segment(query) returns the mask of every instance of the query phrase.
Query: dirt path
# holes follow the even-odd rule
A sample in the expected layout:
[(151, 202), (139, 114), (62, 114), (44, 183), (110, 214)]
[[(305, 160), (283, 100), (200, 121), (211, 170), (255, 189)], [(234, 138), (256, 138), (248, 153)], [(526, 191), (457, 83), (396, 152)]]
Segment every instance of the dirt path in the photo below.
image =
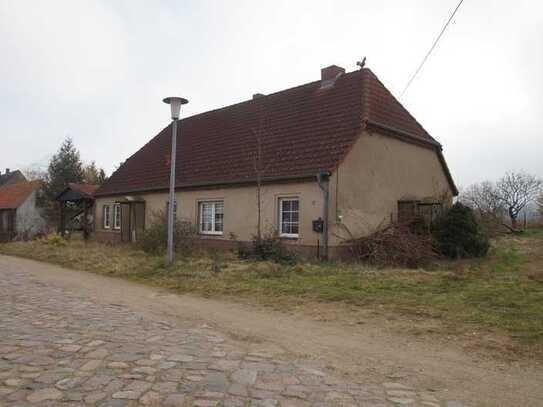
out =
[(0, 256), (0, 267), (30, 272), (38, 280), (90, 296), (96, 301), (127, 306), (151, 317), (182, 324), (188, 321), (208, 324), (218, 331), (247, 343), (257, 349), (304, 359), (311, 359), (355, 380), (373, 383), (380, 383), (398, 379), (407, 384), (434, 392), (440, 399), (451, 400), (458, 399), (471, 406), (543, 406), (543, 369), (535, 362), (528, 361), (509, 363), (498, 361), (482, 353), (468, 352), (451, 337), (450, 341), (438, 340), (431, 336), (416, 336), (398, 333), (394, 323), (389, 326), (386, 319), (357, 315), (358, 323), (352, 325), (339, 321), (317, 321), (303, 313), (289, 314), (244, 304), (177, 294), (155, 288), (84, 272), (70, 270), (29, 260)]

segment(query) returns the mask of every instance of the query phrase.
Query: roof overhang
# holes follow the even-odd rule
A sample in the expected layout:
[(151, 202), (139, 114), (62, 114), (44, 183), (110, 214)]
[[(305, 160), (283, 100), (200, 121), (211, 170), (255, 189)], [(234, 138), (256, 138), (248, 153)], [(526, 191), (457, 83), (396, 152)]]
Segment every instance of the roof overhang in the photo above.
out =
[(143, 197), (139, 196), (129, 195), (125, 195), (115, 200), (115, 203), (119, 203), (123, 204), (128, 203), (140, 203), (145, 202), (145, 199)]
[[(255, 185), (259, 182), (256, 177), (247, 177), (238, 179), (218, 181), (208, 182), (204, 181), (189, 183), (178, 183), (175, 188), (177, 190), (186, 190), (208, 188), (233, 187), (238, 186)], [(310, 174), (306, 174), (291, 176), (263, 177), (259, 180), (264, 184), (286, 182), (302, 182), (315, 181), (317, 173), (323, 172), (322, 170), (316, 170)], [(145, 188), (122, 191), (118, 191), (102, 193), (96, 193), (94, 197), (102, 197), (134, 194), (135, 193), (168, 191), (169, 187), (167, 186), (158, 186), (153, 188)]]

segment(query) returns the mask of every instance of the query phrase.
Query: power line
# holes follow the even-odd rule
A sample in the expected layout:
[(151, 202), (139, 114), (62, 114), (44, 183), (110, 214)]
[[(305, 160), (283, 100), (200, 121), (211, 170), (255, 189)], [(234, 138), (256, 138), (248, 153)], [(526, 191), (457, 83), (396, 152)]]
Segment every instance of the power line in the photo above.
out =
[(456, 13), (460, 7), (464, 0), (460, 0), (456, 7), (444, 26), (431, 47), (414, 73), (401, 93), (399, 98), (402, 98), (404, 94), (407, 90), (415, 78), (436, 46), (439, 41), (452, 20)]

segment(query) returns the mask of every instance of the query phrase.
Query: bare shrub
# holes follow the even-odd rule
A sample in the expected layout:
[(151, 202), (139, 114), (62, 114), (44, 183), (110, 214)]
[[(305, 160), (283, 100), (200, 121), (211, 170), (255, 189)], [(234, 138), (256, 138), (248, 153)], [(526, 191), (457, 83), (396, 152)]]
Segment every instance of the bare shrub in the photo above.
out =
[(250, 245), (240, 244), (238, 247), (238, 258), (262, 261), (266, 261), (270, 260), (277, 263), (292, 264), (296, 263), (297, 259), (294, 253), (288, 250), (282, 242), (276, 230), (266, 232), (262, 237), (254, 236)]
[(61, 235), (55, 233), (51, 233), (47, 235), (37, 239), (42, 244), (59, 247), (63, 247), (67, 245), (68, 241), (61, 236)]
[(222, 271), (221, 258), (218, 252), (219, 251), (213, 250), (210, 255), (211, 261), (211, 270), (214, 274), (218, 274)]
[[(167, 246), (167, 218), (165, 210), (161, 210), (152, 213), (151, 226), (147, 228), (137, 243), (138, 248), (150, 254), (157, 255), (165, 253)], [(197, 233), (197, 228), (190, 221), (175, 219), (173, 235), (174, 239), (174, 247), (176, 251), (185, 253), (191, 250), (194, 244), (194, 240)]]
[(381, 267), (399, 267), (416, 268), (425, 266), (438, 258), (438, 255), (434, 249), (432, 239), (430, 235), (426, 233), (417, 233), (415, 229), (410, 224), (400, 223), (392, 223), (385, 226), (381, 226), (374, 232), (367, 236), (354, 239), (347, 242), (351, 245), (352, 253), (357, 260)]

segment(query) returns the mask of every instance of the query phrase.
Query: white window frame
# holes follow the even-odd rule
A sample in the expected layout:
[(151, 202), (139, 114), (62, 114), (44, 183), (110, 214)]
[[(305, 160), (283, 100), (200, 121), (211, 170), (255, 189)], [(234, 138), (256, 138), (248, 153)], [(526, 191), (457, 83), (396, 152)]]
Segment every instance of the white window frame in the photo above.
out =
[[(199, 233), (205, 235), (224, 235), (224, 200), (203, 200), (198, 202), (198, 223)], [(211, 203), (212, 207), (212, 231), (203, 231), (203, 206)], [(215, 220), (216, 210), (216, 204), (222, 204), (223, 208), (223, 219), (222, 226), (223, 230), (219, 231), (215, 230), (216, 228)]]
[[(280, 197), (278, 200), (278, 221), (279, 236), (286, 238), (299, 238), (300, 232), (300, 201), (299, 197)], [(298, 222), (297, 220), (298, 228), (298, 233), (283, 233), (282, 229), (283, 219), (283, 201), (298, 201)]]
[(103, 217), (103, 228), (106, 229), (111, 229), (110, 205), (108, 203), (107, 205), (103, 205), (102, 215)]
[(116, 231), (121, 229), (122, 214), (121, 209), (121, 204), (114, 204), (113, 207), (113, 227)]

